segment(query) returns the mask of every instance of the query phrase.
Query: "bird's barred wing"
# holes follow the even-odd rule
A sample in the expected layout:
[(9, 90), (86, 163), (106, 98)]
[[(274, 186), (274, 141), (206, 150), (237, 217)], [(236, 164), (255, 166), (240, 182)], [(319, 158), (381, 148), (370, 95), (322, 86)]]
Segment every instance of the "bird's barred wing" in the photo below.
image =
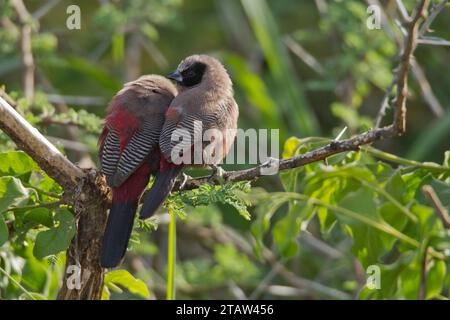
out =
[(152, 151), (154, 151), (158, 146), (159, 140), (159, 136), (164, 120), (164, 116), (161, 114), (155, 114), (153, 117), (144, 121), (140, 129), (136, 130), (136, 131), (123, 151), (117, 164), (116, 170), (111, 182), (111, 186), (116, 187), (120, 186), (134, 171), (138, 169)]
[(117, 134), (114, 129), (110, 128), (105, 128), (106, 137), (102, 141), (100, 149), (100, 156), (101, 172), (106, 176), (108, 180), (113, 176), (116, 171), (117, 164), (119, 160), (120, 156), (120, 140)]
[[(204, 113), (198, 112), (184, 113), (177, 117), (167, 117), (160, 135), (160, 148), (162, 153), (166, 159), (173, 162), (172, 153), (175, 146), (179, 150), (189, 150), (197, 142), (202, 142), (203, 134), (205, 130), (217, 127), (220, 117), (224, 116), (222, 107), (218, 107), (214, 113)], [(189, 136), (185, 138), (186, 135)]]

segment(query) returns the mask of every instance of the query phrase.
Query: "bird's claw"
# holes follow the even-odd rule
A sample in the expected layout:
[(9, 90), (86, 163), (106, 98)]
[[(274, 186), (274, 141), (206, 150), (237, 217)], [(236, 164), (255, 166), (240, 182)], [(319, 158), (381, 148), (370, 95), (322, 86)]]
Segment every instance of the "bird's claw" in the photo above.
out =
[(189, 176), (183, 172), (181, 174), (181, 181), (179, 185), (179, 190), (182, 190), (184, 187), (187, 181), (190, 177), (191, 176)]

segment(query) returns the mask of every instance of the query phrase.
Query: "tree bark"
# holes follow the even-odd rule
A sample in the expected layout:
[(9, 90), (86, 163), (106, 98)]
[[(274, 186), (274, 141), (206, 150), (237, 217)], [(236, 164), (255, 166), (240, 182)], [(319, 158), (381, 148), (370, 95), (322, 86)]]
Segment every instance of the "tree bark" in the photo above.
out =
[[(61, 287), (58, 295), (58, 299), (69, 300), (97, 300), (101, 298), (105, 270), (99, 264), (100, 259), (101, 241), (107, 218), (107, 211), (109, 207), (109, 190), (103, 176), (99, 174), (96, 170), (89, 170), (82, 182), (78, 199), (74, 204), (74, 209), (78, 218), (77, 231), (77, 235), (72, 241), (67, 253), (65, 273)], [(81, 280), (79, 286), (74, 286), (73, 275)]]

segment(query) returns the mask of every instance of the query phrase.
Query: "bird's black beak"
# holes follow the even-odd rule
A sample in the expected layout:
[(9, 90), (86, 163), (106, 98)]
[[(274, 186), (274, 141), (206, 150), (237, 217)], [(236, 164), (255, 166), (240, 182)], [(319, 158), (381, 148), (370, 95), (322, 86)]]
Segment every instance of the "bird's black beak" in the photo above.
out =
[(183, 78), (181, 74), (178, 70), (176, 70), (172, 72), (166, 76), (169, 79), (175, 80), (177, 82), (181, 83), (183, 80)]

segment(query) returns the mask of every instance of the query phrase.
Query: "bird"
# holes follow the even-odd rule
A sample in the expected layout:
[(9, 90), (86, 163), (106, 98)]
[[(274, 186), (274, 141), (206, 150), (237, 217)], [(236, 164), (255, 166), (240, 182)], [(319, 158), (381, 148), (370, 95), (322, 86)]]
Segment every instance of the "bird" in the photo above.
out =
[(177, 94), (177, 90), (171, 81), (162, 76), (156, 75), (145, 75), (134, 81), (126, 83), (123, 87), (112, 99), (108, 106), (103, 129), (99, 139), (99, 158), (101, 166), (101, 172), (105, 175), (107, 184), (112, 188), (112, 203), (102, 241), (100, 263), (103, 268), (112, 268), (118, 265), (126, 252), (139, 200), (149, 181), (150, 177), (158, 174), (160, 161), (159, 138), (165, 119), (165, 114), (172, 100)]
[[(238, 106), (234, 98), (233, 85), (228, 72), (219, 60), (207, 55), (202, 54), (190, 56), (181, 61), (176, 70), (166, 77), (176, 82), (178, 94), (172, 101), (165, 114), (165, 119), (159, 139), (161, 154), (159, 170), (155, 177), (153, 184), (145, 197), (140, 216), (141, 220), (151, 216), (162, 204), (174, 186), (178, 176), (185, 166), (203, 166), (208, 165), (213, 168), (213, 176), (217, 171), (217, 166), (229, 152), (235, 138), (239, 113)], [(200, 164), (193, 162), (197, 159), (195, 154), (187, 160), (186, 154), (190, 152), (198, 142), (196, 136), (202, 138), (202, 134), (214, 128), (219, 133), (214, 139), (215, 147), (212, 155), (205, 152), (207, 144), (200, 140), (201, 153)], [(189, 138), (187, 144), (179, 141), (173, 138), (176, 132), (184, 132)], [(201, 133), (195, 125), (196, 121), (201, 123)], [(180, 151), (179, 145), (183, 146)]]

